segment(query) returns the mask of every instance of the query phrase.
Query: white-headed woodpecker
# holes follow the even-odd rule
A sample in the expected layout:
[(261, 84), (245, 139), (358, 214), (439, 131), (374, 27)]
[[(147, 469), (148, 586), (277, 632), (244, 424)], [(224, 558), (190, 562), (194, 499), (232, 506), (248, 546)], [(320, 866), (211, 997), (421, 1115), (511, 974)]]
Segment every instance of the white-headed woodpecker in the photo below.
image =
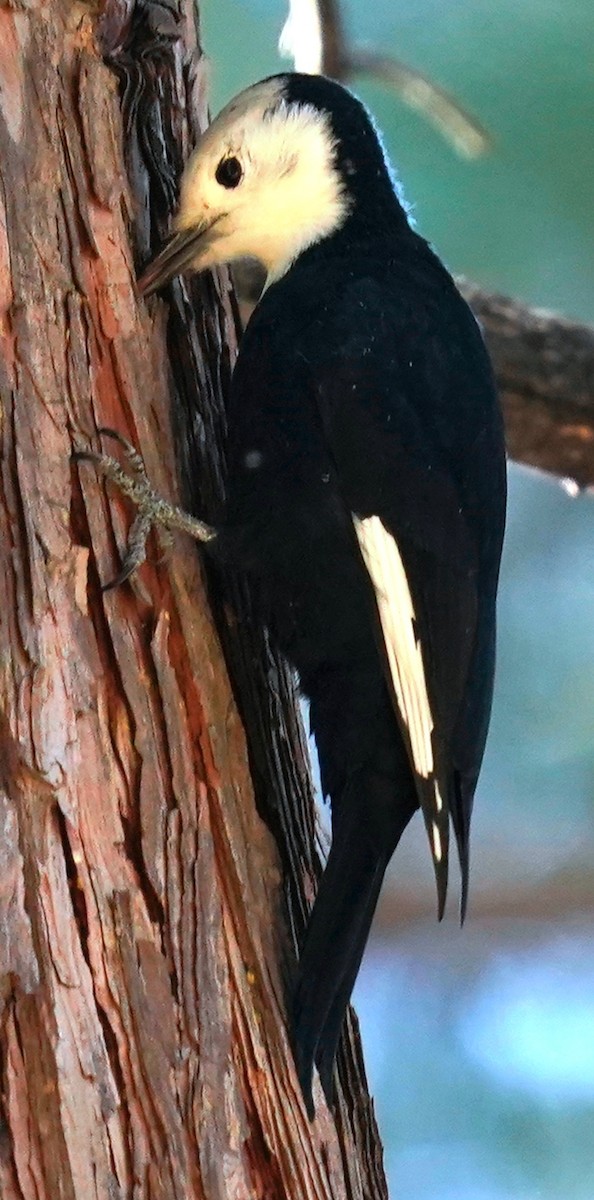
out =
[(363, 105), (341, 86), (322, 77), (285, 73), (252, 86), (229, 104), (203, 135), (185, 170), (174, 234), (139, 282), (148, 294), (180, 272), (252, 256), (267, 269), (266, 287), (246, 330), (233, 376), (228, 417), (228, 489), (225, 517), (208, 547), (259, 579), (267, 621), (309, 700), (324, 793), (332, 800), (332, 846), (304, 940), (292, 1005), (293, 1040), (300, 1081), (311, 1114), (314, 1062), (327, 1095), (345, 1010), (355, 981), (387, 864), (416, 808), (422, 808), (436, 877), (440, 916), (446, 898), (449, 826), (453, 826), (462, 870), (462, 909), (466, 905), (470, 816), (490, 717), (494, 669), (496, 593), (504, 524), (506, 487), (503, 427), (490, 364), (477, 323), (440, 260), (410, 225), (372, 123)]

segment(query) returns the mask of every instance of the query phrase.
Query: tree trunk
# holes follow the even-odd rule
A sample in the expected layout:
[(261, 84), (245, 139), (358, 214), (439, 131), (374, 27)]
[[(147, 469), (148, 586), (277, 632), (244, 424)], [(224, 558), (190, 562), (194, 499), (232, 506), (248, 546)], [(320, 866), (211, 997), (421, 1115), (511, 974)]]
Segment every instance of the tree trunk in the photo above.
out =
[(181, 536), (167, 565), (154, 552), (133, 583), (105, 594), (99, 585), (115, 574), (129, 516), (117, 495), (109, 499), (91, 468), (70, 462), (73, 445), (97, 441), (101, 426), (115, 427), (139, 448), (156, 489), (186, 502), (207, 517), (221, 496), (224, 395), (235, 350), (233, 304), (227, 275), (172, 285), (169, 304), (139, 301), (134, 288), (135, 269), (158, 244), (174, 202), (181, 164), (205, 118), (204, 74), (189, 0), (111, 0), (102, 7), (61, 0), (0, 9), (1, 340), (0, 741), (0, 1056), (0, 1195), (3, 1200), (166, 1200), (385, 1196), (385, 1185), (372, 1110), (367, 1096), (353, 1016), (341, 1056), (337, 1111), (330, 1115), (318, 1089), (316, 1122), (309, 1124), (301, 1100), (284, 1023), (284, 997), (318, 868), (312, 794), (290, 677), (250, 618), (249, 597), (240, 581), (206, 576), (197, 549)]

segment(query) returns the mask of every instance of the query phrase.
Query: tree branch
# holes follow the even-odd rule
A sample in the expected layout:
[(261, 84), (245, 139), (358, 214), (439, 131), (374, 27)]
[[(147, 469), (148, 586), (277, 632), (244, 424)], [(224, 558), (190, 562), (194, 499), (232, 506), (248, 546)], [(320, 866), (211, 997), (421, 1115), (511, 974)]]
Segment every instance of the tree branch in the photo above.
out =
[(455, 97), (419, 71), (388, 54), (377, 52), (361, 46), (351, 46), (345, 33), (339, 0), (289, 0), (289, 16), (279, 38), (279, 50), (293, 59), (294, 70), (310, 73), (321, 73), (346, 84), (354, 75), (364, 74), (377, 79), (409, 107), (417, 111), (441, 133), (459, 155), (469, 158), (478, 157), (490, 149), (491, 137), (474, 117), (464, 110)]
[(594, 328), (569, 321), (553, 314), (525, 306), (505, 297), (488, 293), (461, 278), (459, 286), (482, 324), (493, 361), (504, 410), (508, 451), (512, 459), (574, 481), (582, 488), (594, 485)]

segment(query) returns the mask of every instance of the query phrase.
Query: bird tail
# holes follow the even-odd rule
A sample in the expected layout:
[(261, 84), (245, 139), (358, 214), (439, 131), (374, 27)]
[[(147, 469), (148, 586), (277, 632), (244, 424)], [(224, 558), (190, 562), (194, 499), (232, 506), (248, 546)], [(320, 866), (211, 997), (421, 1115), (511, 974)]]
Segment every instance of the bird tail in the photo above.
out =
[(361, 961), (390, 853), (378, 856), (377, 849), (366, 836), (364, 828), (354, 829), (352, 837), (344, 836), (345, 830), (336, 831), (326, 867), (311, 915), (300, 959), (293, 1005), (293, 1033), (295, 1061), (308, 1115), (313, 1119), (312, 1077), (314, 1062), (317, 1066), (326, 1097), (331, 1103), (333, 1067), (343, 1021)]
[[(292, 1008), (293, 1049), (299, 1079), (309, 1117), (313, 1119), (312, 1076), (315, 1064), (328, 1102), (332, 1103), (332, 1080), (335, 1057), (345, 1014), (364, 952), (387, 865), (419, 803), (406, 749), (396, 722), (390, 698), (380, 675), (379, 682), (358, 679), (355, 694), (353, 680), (346, 679), (342, 689), (325, 677), (319, 690), (310, 694), (312, 723), (316, 738), (324, 792), (332, 797), (332, 844), (302, 945)], [(345, 710), (351, 714), (346, 722), (340, 719)]]
[(454, 771), (452, 794), (450, 800), (450, 806), (453, 826), (456, 839), (461, 875), (460, 921), (463, 925), (466, 915), (468, 900), (469, 870), (469, 845), (470, 823), (474, 793), (476, 785), (476, 778), (468, 779), (462, 776), (460, 772)]

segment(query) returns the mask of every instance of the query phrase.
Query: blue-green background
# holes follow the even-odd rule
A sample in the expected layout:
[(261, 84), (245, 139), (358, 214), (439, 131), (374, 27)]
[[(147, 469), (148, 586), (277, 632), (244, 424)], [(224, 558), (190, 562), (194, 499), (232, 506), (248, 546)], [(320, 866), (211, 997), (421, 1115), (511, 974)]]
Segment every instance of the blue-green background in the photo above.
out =
[[(430, 868), (420, 823), (409, 832), (392, 865), (390, 907), (383, 906), (355, 993), (385, 1148), (392, 1200), (594, 1200), (594, 502), (586, 495), (574, 500), (554, 481), (512, 466), (509, 523), (501, 589), (499, 671), (492, 731), (477, 801), (473, 835), (473, 900), (466, 928), (460, 933), (453, 913), (437, 928)], [(351, 37), (403, 59), (453, 92), (494, 134), (492, 154), (472, 164), (459, 159), (436, 132), (382, 87), (360, 78), (352, 84), (375, 114), (421, 231), (433, 241), (450, 267), (483, 285), (577, 318), (594, 321), (594, 6), (591, 0), (349, 0), (342, 8)], [(203, 0), (203, 36), (212, 64), (212, 109), (253, 80), (283, 68), (275, 47), (287, 10), (278, 0)]]

